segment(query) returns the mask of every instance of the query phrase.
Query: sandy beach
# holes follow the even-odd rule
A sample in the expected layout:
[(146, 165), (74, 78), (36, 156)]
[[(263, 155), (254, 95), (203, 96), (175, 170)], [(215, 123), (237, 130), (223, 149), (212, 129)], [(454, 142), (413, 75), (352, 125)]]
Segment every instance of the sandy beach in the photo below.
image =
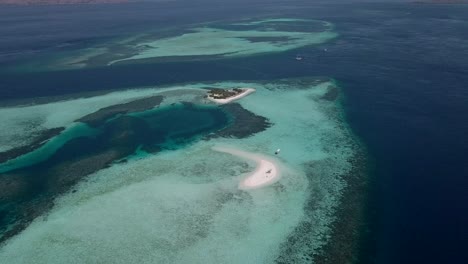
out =
[(254, 171), (248, 174), (245, 178), (240, 181), (239, 185), (239, 189), (247, 190), (248, 189), (254, 189), (270, 185), (279, 180), (280, 176), (280, 172), (278, 163), (274, 159), (274, 158), (263, 155), (257, 153), (253, 153), (244, 151), (230, 147), (214, 146), (216, 147), (211, 148), (216, 151), (221, 152), (227, 153), (247, 160), (254, 161), (256, 165), (256, 167)]
[(243, 90), (242, 93), (239, 94), (234, 96), (223, 99), (219, 99), (211, 98), (210, 96), (206, 97), (211, 101), (220, 104), (224, 104), (229, 103), (236, 100), (240, 99), (256, 91), (252, 88), (239, 88)]

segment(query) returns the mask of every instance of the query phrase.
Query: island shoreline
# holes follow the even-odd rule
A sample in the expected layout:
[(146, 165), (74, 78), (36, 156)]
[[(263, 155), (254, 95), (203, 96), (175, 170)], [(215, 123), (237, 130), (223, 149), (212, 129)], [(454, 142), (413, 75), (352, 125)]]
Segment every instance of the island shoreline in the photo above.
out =
[[(235, 88), (241, 90), (241, 92), (231, 96), (219, 96), (219, 98), (217, 98), (216, 94), (213, 90), (208, 93), (207, 98), (209, 100), (215, 103), (220, 104), (226, 104), (242, 98), (256, 91), (255, 89), (251, 88)], [(225, 91), (229, 91), (231, 90), (227, 90)]]

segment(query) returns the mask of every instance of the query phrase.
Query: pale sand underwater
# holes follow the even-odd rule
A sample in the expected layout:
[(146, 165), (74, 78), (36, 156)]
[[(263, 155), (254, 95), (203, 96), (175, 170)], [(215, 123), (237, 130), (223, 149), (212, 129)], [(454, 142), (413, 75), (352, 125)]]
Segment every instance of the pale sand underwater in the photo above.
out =
[[(355, 154), (352, 143), (352, 136), (344, 125), (338, 102), (322, 99), (333, 82), (282, 81), (277, 82), (227, 82), (186, 85), (173, 89), (166, 104), (178, 101), (188, 101), (200, 104), (207, 103), (200, 88), (211, 87), (252, 87), (257, 91), (237, 101), (244, 108), (258, 115), (268, 118), (272, 125), (264, 131), (245, 138), (215, 138), (199, 141), (181, 149), (164, 151), (155, 155), (136, 156), (126, 163), (115, 164), (90, 175), (75, 187), (76, 192), (70, 192), (57, 199), (54, 207), (49, 213), (38, 218), (20, 234), (7, 241), (0, 249), (0, 258), (7, 263), (71, 263), (77, 261), (95, 263), (272, 263), (279, 257), (295, 263), (309, 263), (302, 256), (319, 250), (327, 241), (341, 191), (346, 185), (344, 178), (351, 168), (349, 161)], [(0, 112), (21, 113), (23, 120), (35, 120), (39, 117), (44, 124), (69, 125), (76, 115), (73, 111), (89, 111), (80, 107), (84, 101), (95, 102), (118, 103), (132, 98), (157, 94), (162, 91), (157, 89), (117, 92), (95, 98), (80, 99), (37, 106), (0, 109)], [(270, 170), (274, 180), (269, 182), (263, 178), (257, 179), (256, 173), (264, 167)], [(302, 242), (292, 250), (287, 250), (290, 236)], [(70, 106), (67, 116), (55, 112), (58, 103), (65, 109)], [(214, 151), (214, 146), (231, 146), (234, 150)], [(277, 157), (271, 157), (277, 148), (283, 149)], [(311, 200), (316, 205), (312, 208), (305, 205)], [(16, 122), (17, 131), (21, 131), (21, 124)], [(305, 222), (311, 229), (302, 230)], [(265, 162), (258, 156), (249, 153), (260, 153)], [(255, 162), (261, 162), (257, 171)], [(187, 93), (189, 87), (194, 93)], [(31, 109), (43, 109), (38, 112)]]
[(277, 53), (312, 45), (318, 45), (335, 39), (338, 35), (335, 31), (334, 25), (326, 21), (283, 18), (256, 20), (238, 18), (242, 20), (219, 24), (215, 23), (192, 24), (183, 30), (168, 34), (172, 30), (168, 28), (155, 29), (136, 35), (135, 34), (117, 39), (107, 41), (72, 51), (58, 51), (47, 57), (12, 67), (13, 71), (48, 71), (110, 66), (123, 63), (146, 63), (150, 61), (176, 61), (216, 59), (225, 58), (244, 57), (261, 54)]

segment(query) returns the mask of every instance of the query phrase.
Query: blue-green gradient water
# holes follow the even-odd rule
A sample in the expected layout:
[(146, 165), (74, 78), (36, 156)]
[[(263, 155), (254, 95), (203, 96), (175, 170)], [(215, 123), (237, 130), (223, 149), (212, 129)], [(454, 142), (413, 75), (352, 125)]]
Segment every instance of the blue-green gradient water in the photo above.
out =
[(3, 164), (0, 168), (0, 172), (4, 173), (13, 170), (33, 166), (28, 169), (37, 173), (39, 168), (34, 165), (47, 169), (57, 163), (87, 155), (94, 152), (99, 152), (103, 149), (122, 148), (126, 149), (122, 157), (132, 153), (139, 148), (157, 151), (165, 149), (174, 149), (212, 132), (227, 126), (230, 117), (220, 109), (205, 107), (178, 104), (160, 109), (159, 108), (142, 112), (132, 113), (127, 116), (116, 116), (109, 119), (101, 126), (94, 128), (79, 122), (52, 139), (40, 148)]
[[(2, 69), (7, 70), (18, 63), (46, 57), (50, 54), (83, 48), (155, 28), (170, 26), (178, 27), (194, 23), (256, 17), (292, 17), (323, 20), (333, 23), (339, 36), (332, 41), (318, 46), (309, 46), (279, 53), (216, 60), (155, 62), (151, 63), (88, 68), (60, 71), (0, 73), (0, 97), (4, 105), (35, 101), (40, 102), (39, 96), (61, 96), (79, 93), (123, 89), (150, 85), (219, 80), (274, 79), (292, 77), (317, 76), (334, 77), (344, 90), (347, 121), (355, 133), (365, 143), (374, 162), (372, 178), (373, 190), (369, 198), (372, 239), (363, 253), (363, 258), (376, 263), (462, 262), (466, 233), (466, 160), (468, 124), (465, 117), (468, 97), (466, 90), (468, 64), (466, 5), (437, 5), (409, 3), (312, 3), (308, 1), (264, 3), (253, 2), (231, 3), (223, 5), (175, 3), (98, 6), (14, 7), (0, 8), (1, 27), (0, 58)], [(14, 131), (7, 123), (3, 123), (1, 129)], [(304, 59), (299, 62), (295, 59), (298, 54)], [(56, 18), (51, 18), (50, 13), (59, 14)]]

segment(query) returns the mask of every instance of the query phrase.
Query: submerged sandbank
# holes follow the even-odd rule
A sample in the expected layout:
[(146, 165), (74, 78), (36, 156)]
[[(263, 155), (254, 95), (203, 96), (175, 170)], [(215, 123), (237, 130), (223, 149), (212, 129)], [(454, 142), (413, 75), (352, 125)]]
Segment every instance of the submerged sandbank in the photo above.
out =
[[(172, 148), (153, 155), (135, 155), (124, 162), (112, 164), (90, 175), (73, 187), (71, 191), (55, 199), (53, 208), (47, 210), (20, 233), (6, 241), (0, 248), (0, 258), (9, 263), (72, 263), (77, 261), (93, 263), (107, 262), (120, 263), (314, 263), (316, 257), (330, 240), (332, 226), (352, 166), (351, 161), (356, 154), (352, 136), (347, 128), (337, 103), (332, 98), (324, 97), (334, 86), (333, 82), (313, 79), (291, 79), (266, 81), (201, 83), (182, 86), (186, 90), (173, 90), (166, 94), (160, 108), (180, 101), (206, 103), (206, 87), (228, 89), (235, 87), (253, 87), (257, 92), (234, 103), (209, 106), (238, 113), (238, 118), (231, 122), (231, 128), (207, 139), (198, 141), (178, 149)], [(48, 120), (47, 124), (64, 124), (108, 106), (155, 94), (155, 90), (135, 92), (122, 92), (97, 98), (79, 99), (60, 104), (68, 115), (57, 119), (57, 104), (21, 109), (0, 109), (4, 113), (22, 112), (24, 120)], [(100, 106), (91, 111), (83, 105), (93, 101), (100, 102)], [(212, 150), (212, 146), (236, 146), (220, 152)], [(284, 148), (277, 160), (273, 154), (277, 147)], [(271, 169), (274, 181), (267, 178), (265, 172)], [(65, 166), (53, 171), (58, 174), (63, 173)], [(253, 187), (255, 191), (245, 191), (238, 188)], [(245, 112), (254, 113), (254, 117), (245, 118)], [(19, 132), (25, 123), (15, 123)], [(188, 88), (197, 92), (187, 97)], [(254, 128), (255, 133), (242, 130)], [(21, 188), (23, 182), (17, 182), (17, 188)], [(259, 129), (253, 127), (258, 123), (262, 123)], [(11, 190), (11, 185), (6, 185), (5, 190)]]
[(220, 152), (228, 153), (230, 154), (256, 163), (256, 167), (254, 171), (249, 173), (239, 184), (239, 188), (244, 190), (249, 189), (254, 189), (270, 185), (278, 181), (281, 176), (278, 161), (274, 160), (272, 157), (268, 157), (257, 153), (253, 153), (240, 150), (232, 147), (220, 146), (216, 146), (211, 149)]
[(46, 55), (42, 58), (12, 67), (12, 70), (29, 71), (42, 71), (72, 69), (101, 66), (110, 66), (123, 63), (145, 63), (153, 61), (183, 61), (216, 59), (238, 57), (269, 53), (282, 52), (310, 45), (317, 45), (332, 40), (338, 36), (330, 22), (305, 19), (301, 20), (284, 18), (275, 19), (253, 20), (240, 20), (227, 23), (216, 22), (202, 25), (198, 24), (187, 25), (182, 35), (180, 29), (173, 32), (163, 28), (158, 31), (147, 31), (110, 42), (105, 42), (95, 46), (71, 51), (55, 52), (53, 56)]

